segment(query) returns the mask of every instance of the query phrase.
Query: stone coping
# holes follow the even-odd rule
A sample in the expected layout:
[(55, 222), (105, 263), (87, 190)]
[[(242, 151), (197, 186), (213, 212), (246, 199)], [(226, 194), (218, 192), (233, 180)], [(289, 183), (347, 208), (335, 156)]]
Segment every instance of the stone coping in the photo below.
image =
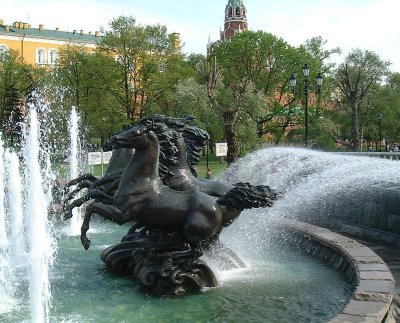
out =
[(301, 235), (327, 247), (336, 253), (340, 253), (351, 265), (351, 270), (354, 271), (357, 285), (351, 299), (341, 314), (338, 315), (329, 321), (330, 323), (347, 322), (383, 322), (388, 312), (393, 299), (394, 291), (394, 279), (389, 269), (384, 261), (375, 253), (370, 249), (354, 240), (331, 231), (330, 230), (305, 223), (287, 219), (280, 219), (276, 224), (284, 227), (284, 229)]

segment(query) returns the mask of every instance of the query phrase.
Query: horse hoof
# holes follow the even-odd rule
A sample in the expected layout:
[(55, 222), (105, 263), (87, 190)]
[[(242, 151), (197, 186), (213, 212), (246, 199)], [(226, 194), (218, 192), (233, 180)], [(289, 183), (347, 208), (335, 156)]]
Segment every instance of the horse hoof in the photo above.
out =
[(64, 212), (64, 213), (63, 217), (64, 221), (72, 218), (73, 214), (72, 216), (72, 212)]
[(88, 238), (84, 238), (82, 243), (84, 247), (85, 250), (88, 250), (91, 244), (90, 240)]

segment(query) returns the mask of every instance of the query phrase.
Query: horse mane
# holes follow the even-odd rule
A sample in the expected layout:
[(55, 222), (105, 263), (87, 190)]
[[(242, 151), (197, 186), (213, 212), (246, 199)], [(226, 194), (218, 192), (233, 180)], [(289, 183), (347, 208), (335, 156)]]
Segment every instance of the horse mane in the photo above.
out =
[(197, 165), (200, 161), (200, 159), (203, 150), (207, 142), (210, 138), (208, 132), (198, 127), (194, 126), (185, 126), (184, 137), (187, 153), (187, 159), (188, 165), (193, 175), (197, 178), (197, 173), (193, 166)]
[(152, 122), (163, 123), (174, 130), (183, 135), (186, 147), (186, 159), (190, 170), (195, 177), (197, 177), (197, 173), (194, 167), (196, 165), (200, 162), (200, 158), (207, 141), (210, 139), (208, 132), (203, 130), (198, 127), (194, 126), (189, 126), (188, 123), (196, 118), (190, 115), (187, 115), (181, 118), (171, 117), (156, 114), (143, 119), (138, 123), (147, 125), (147, 124)]
[(273, 205), (273, 201), (277, 199), (278, 193), (272, 189), (268, 186), (262, 185), (253, 186), (248, 183), (237, 183), (234, 187), (225, 194), (217, 199), (218, 204), (227, 206), (241, 211), (245, 209), (257, 208), (262, 207), (269, 207)]
[(160, 177), (164, 182), (167, 177), (176, 175), (170, 170), (171, 166), (175, 166), (179, 164), (178, 157), (178, 149), (175, 143), (179, 137), (179, 133), (172, 130), (165, 124), (160, 122), (160, 120), (156, 118), (153, 119), (150, 117), (141, 120), (139, 124), (147, 127), (147, 131), (153, 131), (157, 135), (159, 142), (160, 146), (159, 167), (159, 173)]

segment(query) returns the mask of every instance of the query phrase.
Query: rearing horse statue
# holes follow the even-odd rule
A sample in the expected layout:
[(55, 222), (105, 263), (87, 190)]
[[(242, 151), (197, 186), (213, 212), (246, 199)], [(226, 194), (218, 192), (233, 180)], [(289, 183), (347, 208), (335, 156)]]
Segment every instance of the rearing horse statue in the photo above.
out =
[[(204, 240), (212, 236), (218, 229), (222, 222), (221, 208), (213, 197), (198, 191), (177, 192), (169, 188), (162, 183), (158, 173), (158, 162), (160, 150), (160, 145), (166, 145), (166, 149), (178, 151), (174, 144), (170, 144), (177, 136), (163, 124), (154, 124), (150, 126), (138, 126), (112, 137), (111, 142), (115, 148), (135, 148), (135, 153), (120, 179), (118, 189), (113, 197), (105, 195), (89, 205), (86, 210), (82, 231), (81, 239), (85, 248), (89, 248), (90, 242), (86, 236), (92, 214), (96, 213), (109, 220), (121, 224), (134, 220), (141, 225), (150, 228), (162, 230), (169, 232), (181, 232), (185, 240), (191, 247), (190, 253), (197, 256), (201, 253), (199, 244)], [(159, 132), (160, 139), (154, 132)]]
[(177, 155), (178, 150), (174, 142), (180, 137), (177, 133), (170, 130), (165, 124), (154, 123), (149, 125), (140, 125), (112, 137), (110, 142), (113, 148), (135, 148), (135, 153), (120, 179), (118, 188), (114, 196), (109, 196), (105, 194), (87, 206), (83, 225), (81, 239), (86, 250), (91, 243), (86, 236), (92, 214), (96, 213), (111, 221), (122, 224), (133, 220), (145, 227), (171, 232), (177, 232), (182, 233), (184, 239), (191, 247), (190, 253), (197, 256), (201, 254), (200, 243), (214, 235), (224, 222), (231, 221), (229, 217), (224, 219), (222, 207), (231, 205), (235, 206), (242, 205), (239, 209), (266, 206), (270, 206), (274, 197), (270, 189), (263, 186), (255, 187), (251, 201), (249, 201), (248, 191), (241, 186), (235, 187), (225, 195), (218, 199), (202, 192), (196, 190), (184, 191), (176, 191), (163, 184), (158, 172), (160, 149), (163, 154), (168, 154), (171, 165), (178, 165)]
[[(179, 295), (205, 287), (216, 286), (216, 281), (211, 269), (198, 258), (202, 255), (202, 242), (214, 245), (222, 227), (227, 225), (239, 215), (244, 208), (270, 206), (276, 198), (276, 193), (267, 186), (252, 186), (246, 183), (241, 183), (234, 187), (229, 184), (224, 184), (223, 193), (214, 193), (212, 197), (208, 188), (196, 184), (196, 179), (190, 172), (187, 160), (187, 153), (182, 131), (171, 130), (162, 120), (155, 118), (148, 122), (132, 127), (113, 136), (109, 144), (110, 149), (136, 151), (120, 177), (114, 181), (112, 185), (117, 185), (117, 189), (89, 189), (89, 193), (78, 204), (90, 198), (95, 200), (87, 206), (81, 230), (81, 241), (86, 250), (90, 245), (90, 240), (86, 237), (91, 217), (95, 213), (120, 225), (134, 220), (135, 224), (121, 242), (105, 249), (101, 256), (104, 262), (112, 269), (122, 274), (132, 274), (143, 288), (156, 295)], [(202, 132), (197, 128), (193, 128), (191, 134), (197, 136)], [(180, 191), (168, 187), (165, 183), (169, 184)], [(199, 145), (195, 145), (198, 153), (202, 138)], [(192, 161), (197, 161), (195, 153)], [(190, 129), (184, 124), (185, 130)]]

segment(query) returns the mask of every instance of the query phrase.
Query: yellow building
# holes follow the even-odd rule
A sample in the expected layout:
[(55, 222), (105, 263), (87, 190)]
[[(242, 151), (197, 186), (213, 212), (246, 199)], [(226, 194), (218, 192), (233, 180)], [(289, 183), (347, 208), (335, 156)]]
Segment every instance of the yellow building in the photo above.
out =
[(49, 66), (54, 65), (57, 59), (59, 48), (70, 44), (75, 45), (83, 45), (88, 48), (95, 48), (97, 44), (101, 41), (102, 37), (98, 31), (94, 33), (84, 33), (84, 30), (70, 32), (60, 31), (58, 27), (52, 30), (44, 28), (42, 24), (34, 29), (30, 24), (22, 22), (15, 22), (11, 25), (4, 24), (4, 21), (0, 19), (0, 52), (11, 49), (19, 51), (25, 62), (33, 65), (44, 66)]

